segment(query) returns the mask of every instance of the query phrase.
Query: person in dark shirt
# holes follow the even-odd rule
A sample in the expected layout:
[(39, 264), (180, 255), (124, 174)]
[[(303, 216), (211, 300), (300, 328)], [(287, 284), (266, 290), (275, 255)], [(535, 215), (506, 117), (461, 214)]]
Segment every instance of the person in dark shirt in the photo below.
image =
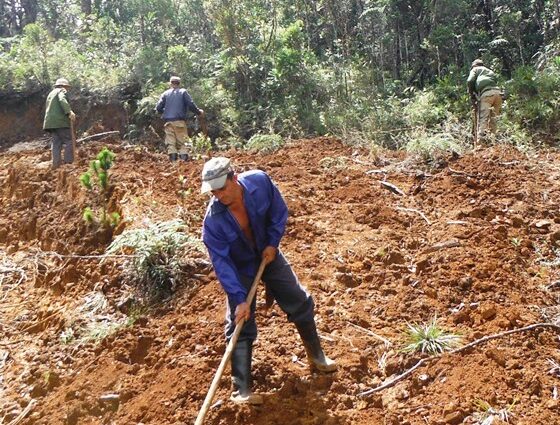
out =
[(189, 147), (187, 144), (189, 140), (186, 123), (187, 113), (190, 109), (194, 114), (204, 116), (204, 111), (195, 104), (186, 89), (180, 87), (180, 78), (176, 76), (171, 76), (170, 81), (171, 87), (162, 94), (156, 106), (156, 111), (161, 114), (164, 121), (165, 139), (170, 160), (175, 161), (179, 158), (187, 162), (189, 158)]
[(303, 341), (310, 367), (323, 372), (334, 372), (337, 368), (336, 363), (324, 355), (316, 328), (313, 299), (299, 281), (285, 257), (279, 249), (281, 239), (285, 231), (288, 209), (277, 187), (266, 173), (257, 169), (236, 175), (228, 158), (216, 157), (205, 163), (202, 174), (202, 193), (211, 192), (213, 196), (209, 203), (203, 223), (203, 241), (207, 248), (216, 274), (227, 296), (226, 339), (230, 339), (238, 322), (242, 319), (246, 319), (231, 358), (233, 389), (231, 400), (238, 403), (261, 404), (262, 396), (251, 393), (251, 363), (253, 342), (257, 335), (255, 319), (255, 300), (248, 306), (246, 298), (261, 261), (265, 261), (266, 266), (262, 277), (267, 293), (267, 306), (271, 305), (274, 299), (287, 315), (288, 320), (294, 323)]

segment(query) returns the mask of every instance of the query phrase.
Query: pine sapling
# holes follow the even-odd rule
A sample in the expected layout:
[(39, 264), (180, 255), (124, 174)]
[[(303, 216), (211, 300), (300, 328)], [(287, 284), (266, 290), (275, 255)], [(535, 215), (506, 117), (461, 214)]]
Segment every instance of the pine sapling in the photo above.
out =
[(105, 146), (97, 155), (95, 159), (91, 161), (89, 170), (81, 175), (79, 179), (82, 186), (97, 198), (97, 203), (100, 207), (100, 213), (98, 219), (93, 208), (88, 206), (84, 209), (83, 216), (84, 221), (89, 224), (93, 223), (97, 223), (102, 227), (108, 227), (112, 228), (118, 225), (121, 219), (120, 214), (116, 212), (109, 213), (108, 209), (111, 192), (110, 176), (109, 170), (114, 164), (116, 155)]

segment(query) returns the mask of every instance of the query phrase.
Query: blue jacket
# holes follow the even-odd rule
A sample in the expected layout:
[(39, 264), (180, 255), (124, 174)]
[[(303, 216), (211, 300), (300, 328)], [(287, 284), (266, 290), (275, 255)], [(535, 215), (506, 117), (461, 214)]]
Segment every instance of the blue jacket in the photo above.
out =
[(238, 175), (238, 181), (244, 189), (244, 202), (255, 241), (256, 247), (252, 246), (228, 208), (213, 197), (209, 203), (204, 219), (202, 237), (207, 248), (218, 279), (231, 301), (236, 305), (245, 301), (248, 292), (241, 283), (239, 275), (252, 277), (256, 275), (261, 259), (261, 253), (266, 246), (273, 246), (277, 248), (284, 233), (288, 214), (287, 206), (275, 184), (271, 180), (267, 174), (259, 170), (253, 170)]
[(199, 115), (201, 111), (200, 110), (193, 101), (186, 89), (182, 88), (170, 88), (162, 94), (156, 106), (156, 111), (163, 114), (162, 118), (165, 122), (169, 121), (186, 120), (187, 111), (190, 110), (197, 115)]

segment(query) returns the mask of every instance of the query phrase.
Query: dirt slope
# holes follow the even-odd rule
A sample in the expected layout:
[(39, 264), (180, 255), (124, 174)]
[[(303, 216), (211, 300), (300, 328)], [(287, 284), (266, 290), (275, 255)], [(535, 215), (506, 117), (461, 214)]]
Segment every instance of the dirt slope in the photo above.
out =
[[(282, 248), (316, 301), (318, 325), (326, 351), (339, 362), (340, 370), (332, 376), (308, 373), (302, 344), (278, 307), (267, 314), (258, 310), (259, 335), (254, 356), (255, 389), (265, 395), (264, 407), (234, 407), (229, 401), (229, 370), (223, 380), (207, 424), (444, 424), (475, 423), (476, 400), (484, 400), (499, 410), (513, 403), (512, 424), (560, 424), (560, 409), (557, 393), (560, 379), (551, 372), (550, 358), (560, 363), (559, 336), (548, 330), (517, 334), (490, 342), (460, 354), (443, 356), (391, 388), (374, 395), (357, 395), (414, 365), (421, 356), (401, 352), (406, 322), (426, 322), (436, 315), (442, 328), (461, 334), (465, 341), (539, 322), (559, 320), (558, 286), (560, 225), (560, 156), (556, 153), (525, 155), (506, 147), (487, 148), (454, 160), (437, 170), (423, 171), (414, 161), (399, 154), (357, 152), (332, 138), (296, 141), (277, 154), (264, 156), (228, 151), (240, 170), (258, 167), (268, 171), (283, 192), (291, 213)], [(129, 289), (122, 278), (121, 259), (105, 260), (85, 256), (102, 253), (106, 242), (83, 223), (80, 214), (88, 199), (76, 180), (103, 143), (85, 146), (79, 163), (50, 171), (48, 150), (40, 149), (2, 154), (0, 163), (0, 416), (7, 425), (30, 406), (23, 424), (193, 424), (224, 349), (223, 330), (224, 298), (218, 283), (202, 257), (170, 301), (132, 318), (116, 308)], [(110, 146), (117, 154), (113, 200), (130, 226), (180, 217), (187, 220), (192, 232), (198, 235), (207, 197), (197, 193), (202, 161), (170, 165), (164, 155), (153, 154), (140, 147), (123, 148), (116, 142)], [(405, 195), (395, 194), (379, 183), (384, 180), (398, 186)], [(190, 194), (182, 199), (180, 177), (185, 175)], [(87, 338), (76, 338), (71, 331), (91, 327)]]

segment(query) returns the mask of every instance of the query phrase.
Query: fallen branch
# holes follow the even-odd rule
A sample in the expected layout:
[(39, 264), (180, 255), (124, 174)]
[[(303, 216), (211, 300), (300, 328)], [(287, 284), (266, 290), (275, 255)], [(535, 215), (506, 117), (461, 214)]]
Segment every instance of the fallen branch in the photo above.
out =
[(25, 327), (25, 328), (20, 331), (22, 332), (26, 332), (34, 328), (42, 325), (48, 323), (48, 321), (55, 316), (64, 311), (64, 307), (58, 307), (55, 311), (51, 313), (46, 317)]
[(91, 140), (95, 140), (110, 136), (119, 134), (121, 132), (117, 131), (110, 131), (108, 132), (98, 133), (96, 134), (81, 138), (76, 141), (77, 142), (83, 142)]
[(560, 326), (549, 323), (538, 323), (532, 325), (484, 337), (474, 341), (462, 347), (456, 349), (449, 352), (431, 356), (420, 360), (411, 368), (407, 370), (390, 381), (375, 388), (367, 390), (357, 394), (357, 396), (364, 396), (372, 394), (393, 386), (407, 377), (420, 367), (432, 361), (440, 358), (445, 354), (453, 355), (467, 350), (476, 346), (492, 340), (502, 338), (517, 333), (531, 331), (540, 328), (549, 328), (559, 333), (560, 333)]
[(424, 213), (416, 209), (405, 208), (401, 207), (396, 207), (397, 210), (406, 212), (410, 212), (418, 214), (426, 221), (428, 225), (430, 225), (432, 224), (428, 218), (426, 217)]
[(402, 190), (395, 185), (391, 183), (384, 181), (380, 181), (380, 184), (384, 187), (388, 189), (392, 192), (400, 196), (404, 196), (405, 194)]
[(392, 342), (384, 337), (377, 334), (372, 331), (367, 329), (348, 321), (347, 323), (352, 326), (360, 330), (361, 330), (369, 335), (374, 337), (378, 339), (384, 343), (385, 345), (390, 346), (392, 345)]
[(470, 222), (459, 220), (449, 220), (451, 221), (447, 221), (446, 224), (451, 225), (468, 225), (469, 223)]
[(433, 252), (449, 248), (458, 247), (462, 244), (456, 239), (452, 239), (450, 240), (438, 243), (428, 248), (423, 251), (423, 254), (427, 254)]
[(477, 177), (478, 176), (469, 173), (457, 170), (455, 170), (450, 167), (448, 167), (449, 171), (454, 174), (458, 175), (462, 175), (473, 178)]
[(16, 425), (20, 423), (28, 414), (36, 403), (36, 400), (31, 400), (25, 409), (12, 421), (7, 425)]

